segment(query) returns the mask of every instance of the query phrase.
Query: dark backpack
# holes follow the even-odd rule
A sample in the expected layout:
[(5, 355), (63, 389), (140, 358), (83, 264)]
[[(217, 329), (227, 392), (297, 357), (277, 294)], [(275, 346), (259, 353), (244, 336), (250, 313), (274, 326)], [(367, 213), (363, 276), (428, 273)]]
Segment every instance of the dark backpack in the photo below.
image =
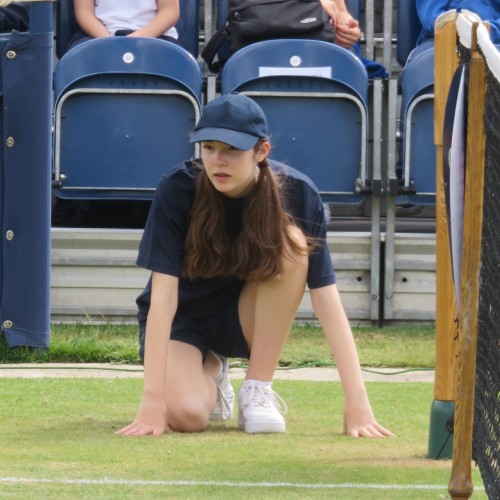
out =
[[(335, 34), (335, 29), (323, 8), (320, 0), (229, 0), (229, 12), (225, 25), (217, 31), (205, 46), (201, 55), (211, 71), (217, 73), (223, 66), (228, 57), (241, 48), (256, 42), (272, 39), (293, 38), (299, 38), (319, 40), (333, 42)], [(214, 61), (219, 51), (225, 43), (227, 47), (227, 57), (222, 58), (215, 62)]]
[(0, 32), (10, 32), (13, 30), (21, 31), (21, 32), (29, 30), (29, 7), (24, 3), (19, 4), (15, 4), (0, 8)]

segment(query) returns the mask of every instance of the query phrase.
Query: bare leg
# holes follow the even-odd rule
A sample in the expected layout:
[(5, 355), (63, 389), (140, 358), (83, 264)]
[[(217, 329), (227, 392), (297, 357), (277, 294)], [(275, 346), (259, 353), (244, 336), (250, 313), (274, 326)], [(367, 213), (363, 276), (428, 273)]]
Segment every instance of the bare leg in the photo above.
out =
[(207, 429), (210, 414), (214, 408), (217, 398), (217, 392), (214, 379), (218, 374), (218, 362), (210, 354), (203, 364), (201, 352), (195, 347), (185, 343), (172, 340), (169, 344), (168, 352), (167, 371), (167, 419), (169, 426), (178, 431), (189, 432), (199, 432)]
[[(244, 335), (251, 349), (251, 353), (247, 372), (246, 379), (265, 381), (271, 381), (278, 362), (304, 292), (307, 273), (308, 259), (307, 255), (291, 254), (284, 257), (283, 271), (280, 277), (259, 284), (247, 283), (241, 293), (239, 303), (239, 315)], [(301, 231), (292, 226), (289, 230), (292, 237), (305, 248), (305, 240)]]
[[(271, 381), (304, 291), (307, 272), (308, 255), (290, 253), (284, 257), (282, 273), (279, 277), (257, 285), (253, 283), (247, 283), (241, 293), (238, 307), (240, 320), (244, 335), (251, 349), (251, 354), (246, 379), (265, 381)], [(204, 364), (200, 351), (191, 345), (172, 340), (169, 345), (167, 367), (167, 423), (175, 430), (187, 432), (198, 432), (207, 429), (210, 415), (217, 401), (217, 390), (215, 382), (218, 372), (217, 361), (210, 354)], [(299, 229), (291, 227), (290, 234), (301, 246), (305, 247), (305, 240)]]

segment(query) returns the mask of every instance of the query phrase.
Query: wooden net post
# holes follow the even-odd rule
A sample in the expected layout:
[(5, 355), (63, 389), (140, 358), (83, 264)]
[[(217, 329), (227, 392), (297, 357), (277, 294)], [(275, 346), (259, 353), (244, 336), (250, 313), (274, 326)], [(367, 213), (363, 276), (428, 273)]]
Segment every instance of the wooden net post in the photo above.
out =
[(480, 278), (480, 261), (482, 230), (485, 150), (485, 140), (483, 114), (485, 105), (486, 87), (486, 73), (485, 62), (477, 47), (476, 22), (472, 31), (471, 54), (469, 77), (465, 191), (464, 210), (464, 230), (462, 252), (462, 277), (457, 360), (456, 401), (454, 428), (454, 447), (451, 478), (449, 485), (449, 491), (453, 499), (468, 498), (472, 495), (473, 487), (471, 473), (473, 426), (474, 397)]
[[(451, 458), (451, 441), (445, 430), (446, 421), (454, 412), (454, 372), (453, 367), (457, 329), (457, 309), (453, 284), (448, 227), (445, 199), (442, 156), (443, 150), (443, 131), (446, 102), (451, 81), (458, 65), (458, 57), (456, 51), (456, 11), (450, 11), (440, 16), (435, 23), (435, 69), (434, 98), (434, 141), (436, 148), (436, 319), (435, 348), (436, 352), (435, 367), (434, 398), (431, 409), (428, 456), (432, 458)], [(450, 443), (447, 447), (443, 443)]]

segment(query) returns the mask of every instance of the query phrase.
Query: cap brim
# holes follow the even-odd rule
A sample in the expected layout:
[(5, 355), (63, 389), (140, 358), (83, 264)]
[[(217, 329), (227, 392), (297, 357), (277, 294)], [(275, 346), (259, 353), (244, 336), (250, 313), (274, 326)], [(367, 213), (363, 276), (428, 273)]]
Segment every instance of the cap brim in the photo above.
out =
[(206, 127), (194, 131), (189, 142), (194, 143), (204, 141), (216, 141), (224, 143), (241, 150), (248, 150), (253, 148), (259, 139), (259, 137), (229, 129)]

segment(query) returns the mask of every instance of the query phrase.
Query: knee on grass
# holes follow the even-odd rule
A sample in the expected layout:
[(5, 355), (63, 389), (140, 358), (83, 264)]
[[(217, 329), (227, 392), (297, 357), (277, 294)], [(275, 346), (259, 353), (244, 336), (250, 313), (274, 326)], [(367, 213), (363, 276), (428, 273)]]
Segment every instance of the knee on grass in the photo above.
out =
[(209, 421), (209, 413), (206, 407), (201, 400), (194, 398), (184, 398), (174, 401), (176, 402), (168, 407), (168, 422), (170, 427), (179, 432), (202, 432), (208, 427)]

